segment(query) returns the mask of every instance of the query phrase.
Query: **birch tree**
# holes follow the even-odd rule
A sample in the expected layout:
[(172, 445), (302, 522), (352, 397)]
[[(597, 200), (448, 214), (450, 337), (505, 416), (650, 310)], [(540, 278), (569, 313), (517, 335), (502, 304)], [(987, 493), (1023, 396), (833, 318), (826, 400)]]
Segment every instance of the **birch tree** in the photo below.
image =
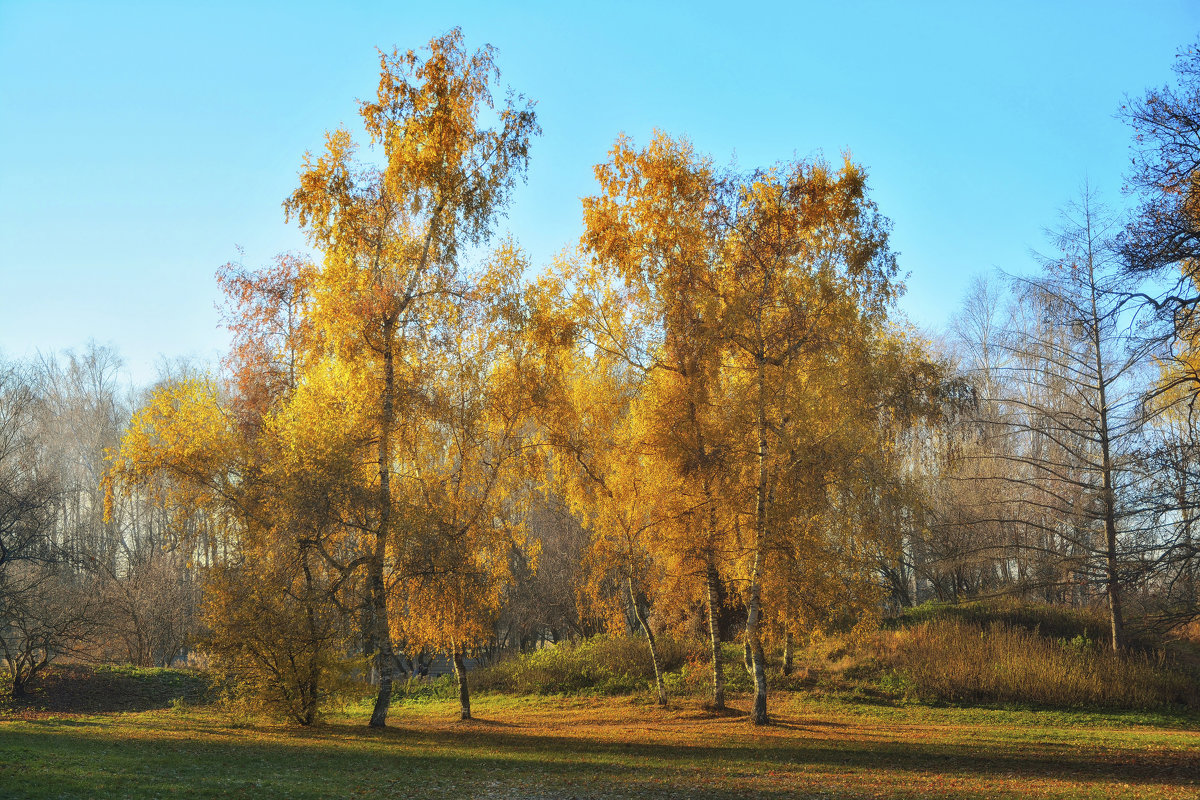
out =
[(356, 159), (353, 137), (344, 127), (328, 133), (323, 155), (305, 158), (298, 187), (284, 204), (289, 216), (296, 219), (325, 259), (314, 289), (317, 322), (334, 357), (354, 362), (378, 400), (371, 436), (375, 443), (374, 514), (368, 525), (371, 557), (366, 565), (366, 647), (374, 659), (380, 685), (369, 725), (384, 727), (397, 666), (387, 610), (386, 568), (389, 548), (396, 545), (394, 473), (398, 422), (408, 416), (411, 394), (403, 389), (421, 363), (422, 327), (437, 311), (437, 299), (456, 292), (460, 251), (486, 240), (516, 181), (525, 173), (531, 138), (539, 132), (531, 103), (510, 92), (498, 103), (492, 94), (499, 75), (491, 46), (468, 53), (458, 28), (430, 42), (425, 53), (395, 51), (380, 55), (381, 74), (376, 99), (360, 102), (360, 114), (372, 145), (381, 149), (382, 167)]

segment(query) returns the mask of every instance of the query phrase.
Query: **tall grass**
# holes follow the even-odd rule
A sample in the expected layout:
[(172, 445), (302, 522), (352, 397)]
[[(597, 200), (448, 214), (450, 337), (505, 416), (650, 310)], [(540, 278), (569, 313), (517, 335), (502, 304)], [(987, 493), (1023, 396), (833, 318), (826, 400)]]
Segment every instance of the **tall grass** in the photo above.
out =
[(1054, 639), (1023, 626), (1000, 621), (985, 625), (954, 619), (932, 619), (880, 638), (880, 659), (883, 666), (890, 669), (891, 687), (920, 699), (973, 703), (1028, 704), (1061, 707), (1115, 707), (1141, 709), (1186, 706), (1200, 709), (1200, 691), (1194, 678), (1174, 668), (1161, 653), (1115, 653), (1081, 634), (1071, 639)]
[(1072, 639), (1078, 636), (1098, 641), (1108, 635), (1110, 625), (1107, 610), (1097, 606), (1069, 606), (1030, 602), (1004, 597), (951, 604), (932, 601), (904, 610), (889, 622), (892, 628), (911, 627), (923, 622), (946, 619), (983, 625), (1000, 623), (1035, 631), (1052, 638)]

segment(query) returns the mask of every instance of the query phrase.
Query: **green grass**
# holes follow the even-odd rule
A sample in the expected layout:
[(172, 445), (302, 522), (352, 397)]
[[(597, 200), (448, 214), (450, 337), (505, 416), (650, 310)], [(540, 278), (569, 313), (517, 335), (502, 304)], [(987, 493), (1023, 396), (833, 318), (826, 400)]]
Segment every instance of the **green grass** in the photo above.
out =
[(270, 725), (234, 726), (207, 709), (21, 719), (0, 722), (0, 796), (8, 798), (201, 798), (247, 796), (273, 798), (374, 797), (466, 798), (903, 797), (1096, 797), (1183, 798), (1200, 794), (1200, 733), (1195, 720), (1176, 716), (1171, 726), (1144, 714), (1018, 711), (857, 705), (839, 700), (812, 701), (784, 693), (771, 706), (776, 724), (764, 729), (752, 727), (743, 714), (711, 716), (689, 701), (661, 711), (642, 698), (548, 698), (487, 695), (475, 699), (477, 722), (455, 723), (455, 702), (431, 700), (396, 706), (389, 731), (375, 733), (363, 727), (364, 707), (310, 730)]

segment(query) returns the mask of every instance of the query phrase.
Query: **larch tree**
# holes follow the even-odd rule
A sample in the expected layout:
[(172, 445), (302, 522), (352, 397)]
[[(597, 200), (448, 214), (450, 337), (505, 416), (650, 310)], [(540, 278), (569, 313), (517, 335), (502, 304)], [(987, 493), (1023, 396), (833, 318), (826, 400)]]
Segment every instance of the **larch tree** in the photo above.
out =
[(1130, 337), (1123, 311), (1128, 294), (1110, 243), (1115, 224), (1088, 189), (1064, 213), (1064, 225), (1054, 236), (1061, 253), (1045, 260), (1043, 275), (1015, 283), (1023, 306), (1028, 310), (1008, 340), (1011, 378), (1018, 384), (1020, 393), (1008, 399), (1007, 430), (1025, 443), (1025, 449), (1010, 456), (1007, 474), (1030, 492), (1024, 505), (1036, 511), (1027, 523), (1039, 528), (1048, 551), (1065, 545), (1072, 574), (1069, 579), (1102, 586), (1109, 607), (1111, 648), (1120, 650), (1126, 643), (1123, 595), (1137, 570), (1137, 532), (1142, 527), (1135, 466), (1144, 421), (1136, 388), (1147, 359), (1145, 344)]
[(381, 74), (376, 99), (360, 103), (360, 113), (372, 145), (381, 149), (382, 166), (357, 161), (351, 134), (344, 128), (328, 133), (324, 155), (306, 158), (298, 187), (284, 204), (325, 258), (314, 288), (317, 324), (333, 357), (353, 362), (379, 399), (371, 431), (375, 443), (374, 514), (369, 523), (370, 558), (366, 566), (366, 649), (373, 655), (380, 688), (369, 725), (385, 726), (396, 662), (387, 609), (386, 569), (389, 546), (396, 546), (394, 475), (398, 419), (404, 419), (412, 399), (405, 370), (420, 370), (423, 327), (436, 311), (436, 299), (461, 291), (457, 280), (460, 250), (486, 240), (515, 183), (527, 168), (530, 139), (539, 132), (531, 103), (510, 92), (497, 104), (492, 92), (499, 75), (490, 45), (472, 53), (466, 52), (461, 31), (457, 28), (431, 42), (424, 55), (413, 51), (380, 54)]

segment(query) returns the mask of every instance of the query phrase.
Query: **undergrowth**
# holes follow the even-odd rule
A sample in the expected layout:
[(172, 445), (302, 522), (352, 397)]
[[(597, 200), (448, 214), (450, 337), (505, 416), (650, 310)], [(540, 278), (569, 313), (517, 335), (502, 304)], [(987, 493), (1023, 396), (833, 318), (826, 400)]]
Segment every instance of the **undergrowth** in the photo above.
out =
[[(640, 637), (599, 636), (577, 643), (564, 643), (512, 658), (471, 673), (470, 679), (473, 688), (483, 691), (509, 692), (519, 694), (566, 694), (584, 692), (606, 695), (630, 694), (650, 687), (654, 680), (654, 670), (646, 640)], [(661, 666), (665, 671), (676, 672), (687, 662), (697, 660), (700, 644), (663, 636), (656, 640)]]
[[(839, 702), (892, 705), (911, 703), (1074, 710), (1142, 710), (1168, 713), (1200, 711), (1200, 664), (1179, 655), (1181, 640), (1114, 653), (1105, 645), (1103, 615), (1094, 611), (1018, 604), (974, 603), (957, 606), (928, 605), (909, 610), (871, 635), (821, 637), (796, 648), (791, 673), (783, 674), (779, 649), (768, 650), (769, 691), (795, 693), (807, 702), (826, 697)], [(654, 672), (645, 638), (635, 636), (602, 636), (513, 656), (469, 674), (472, 692), (515, 696), (615, 696), (653, 693)], [(37, 710), (78, 712), (180, 708), (213, 701), (206, 674), (194, 671), (72, 666), (52, 668), (23, 707)], [(669, 695), (704, 700), (711, 691), (710, 653), (706, 642), (662, 636), (657, 643)], [(443, 702), (457, 698), (457, 681), (451, 674), (435, 680), (414, 679), (396, 684), (395, 700), (408, 703)], [(727, 695), (743, 697), (754, 690), (738, 643), (725, 643), (722, 652)], [(355, 684), (346, 695), (373, 692), (366, 684)], [(335, 708), (328, 697), (322, 709)]]
[[(784, 676), (778, 651), (769, 653), (769, 689), (839, 697), (854, 702), (913, 702), (970, 705), (1006, 705), (1066, 709), (1200, 710), (1200, 684), (1193, 670), (1145, 638), (1125, 653), (1115, 653), (1105, 646), (1106, 620), (1101, 610), (1067, 608), (994, 601), (953, 606), (929, 604), (908, 610), (876, 633), (865, 637), (823, 637), (795, 650), (791, 672)], [(472, 690), (523, 695), (595, 694), (618, 695), (650, 691), (654, 680), (646, 641), (639, 637), (605, 636), (519, 655), (470, 674)], [(663, 637), (659, 645), (669, 694), (703, 698), (711, 689), (710, 655), (704, 643)], [(726, 643), (722, 652), (727, 692), (734, 695), (754, 690), (738, 644)], [(455, 696), (456, 685), (448, 679), (410, 684), (408, 697), (446, 700)]]

